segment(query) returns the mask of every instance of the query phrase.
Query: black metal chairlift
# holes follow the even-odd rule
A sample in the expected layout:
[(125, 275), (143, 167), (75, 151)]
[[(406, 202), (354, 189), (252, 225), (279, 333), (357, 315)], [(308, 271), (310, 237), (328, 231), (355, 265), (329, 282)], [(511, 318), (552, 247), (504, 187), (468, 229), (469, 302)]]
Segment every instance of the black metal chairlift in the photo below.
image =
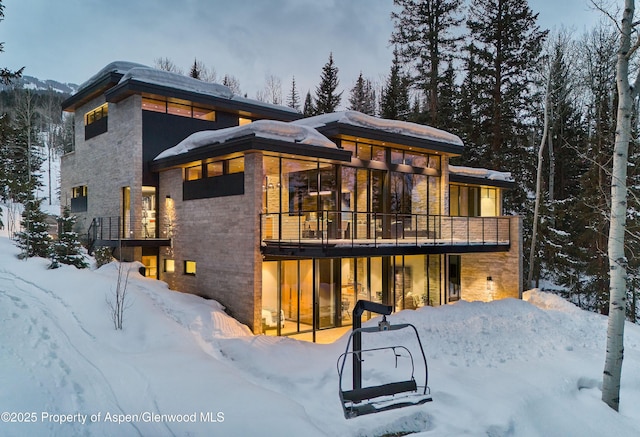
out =
[[(392, 325), (386, 320), (386, 316), (392, 313), (392, 307), (365, 300), (359, 300), (354, 307), (352, 314), (353, 328), (344, 353), (338, 358), (339, 393), (345, 417), (348, 419), (363, 415), (416, 405), (423, 404), (432, 400), (428, 386), (428, 373), (426, 357), (417, 330), (414, 325), (407, 323)], [(398, 356), (397, 349), (406, 351), (411, 361), (411, 377), (407, 380), (362, 388), (362, 352), (392, 350), (397, 360)], [(362, 349), (362, 333), (383, 333), (387, 331), (394, 331), (408, 328), (412, 328), (417, 340), (423, 360), (425, 372), (424, 379), (424, 386), (418, 386), (414, 376), (415, 367), (412, 353), (404, 346), (397, 345), (370, 349)], [(383, 320), (375, 327), (361, 328), (361, 316), (366, 310), (383, 315)], [(349, 355), (352, 355), (352, 390), (346, 390), (342, 389), (345, 363)], [(350, 353), (349, 348), (353, 341), (353, 347)], [(423, 387), (420, 393), (417, 387)]]

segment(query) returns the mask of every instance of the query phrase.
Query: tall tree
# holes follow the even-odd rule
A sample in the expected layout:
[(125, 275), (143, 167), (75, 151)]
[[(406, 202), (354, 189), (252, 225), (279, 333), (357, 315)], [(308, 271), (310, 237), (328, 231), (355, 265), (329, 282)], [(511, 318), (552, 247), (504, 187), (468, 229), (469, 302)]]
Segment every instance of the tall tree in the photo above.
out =
[(630, 62), (640, 46), (640, 37), (636, 29), (639, 23), (634, 21), (635, 4), (634, 0), (626, 0), (619, 29), (619, 48), (617, 53), (616, 74), (617, 93), (618, 99), (612, 173), (611, 178), (611, 196), (610, 223), (608, 239), (608, 253), (610, 276), (610, 295), (605, 366), (603, 373), (602, 400), (613, 409), (618, 411), (620, 402), (620, 384), (624, 346), (623, 341), (627, 294), (627, 258), (625, 254), (625, 241), (627, 210), (627, 172), (629, 144), (632, 138), (631, 124), (634, 99), (637, 98), (640, 88), (640, 72), (635, 73), (635, 78), (631, 78)]
[(441, 75), (441, 65), (451, 60), (461, 39), (459, 27), (463, 20), (461, 14), (463, 0), (394, 0), (394, 4), (402, 8), (397, 12), (392, 12), (392, 18), (394, 22), (394, 30), (390, 41), (398, 47), (401, 60), (414, 68), (416, 72), (413, 81), (417, 88), (423, 91), (426, 101), (427, 121), (434, 126), (441, 126), (439, 107), (440, 85), (443, 79)]
[(339, 84), (338, 73), (338, 67), (335, 66), (332, 54), (330, 53), (328, 62), (323, 67), (321, 75), (321, 83), (316, 87), (315, 110), (315, 114), (321, 114), (330, 113), (335, 112), (341, 101), (342, 92), (337, 93), (337, 89)]
[(293, 75), (292, 80), (291, 88), (287, 100), (287, 106), (294, 109), (300, 113), (300, 96), (296, 87), (295, 75), (294, 77)]
[(530, 111), (531, 88), (535, 69), (538, 64), (543, 42), (547, 32), (541, 31), (537, 23), (537, 14), (533, 14), (526, 1), (518, 0), (477, 0), (470, 8), (467, 23), (470, 33), (471, 42), (466, 49), (474, 63), (474, 79), (478, 84), (481, 100), (477, 105), (481, 131), (478, 141), (489, 147), (475, 164), (510, 171), (517, 178), (519, 188), (511, 192), (505, 202), (506, 211), (521, 212), (526, 208), (527, 197), (524, 188), (524, 182), (533, 180), (530, 153), (532, 148), (528, 127), (525, 121)]
[(380, 103), (380, 114), (382, 118), (401, 120), (408, 120), (411, 111), (409, 100), (409, 79), (403, 72), (400, 63), (397, 50), (394, 50), (394, 57), (389, 75), (383, 88)]
[(374, 89), (369, 79), (364, 79), (361, 71), (354, 86), (351, 90), (349, 98), (349, 105), (348, 109), (361, 112), (370, 115), (375, 115), (376, 98)]

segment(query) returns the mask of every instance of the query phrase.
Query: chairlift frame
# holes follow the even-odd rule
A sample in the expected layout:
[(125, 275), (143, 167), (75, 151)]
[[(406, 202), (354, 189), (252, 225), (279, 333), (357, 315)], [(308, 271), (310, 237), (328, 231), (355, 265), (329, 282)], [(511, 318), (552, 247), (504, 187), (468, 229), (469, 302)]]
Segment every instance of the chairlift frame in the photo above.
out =
[[(358, 300), (354, 308), (352, 314), (353, 327), (347, 343), (345, 351), (338, 359), (337, 363), (339, 378), (339, 394), (345, 417), (349, 419), (363, 415), (421, 404), (433, 401), (428, 386), (428, 370), (426, 356), (417, 330), (413, 324), (405, 323), (392, 325), (386, 320), (386, 316), (391, 314), (393, 307), (365, 300)], [(407, 352), (411, 361), (411, 376), (409, 380), (389, 383), (370, 387), (362, 387), (362, 353), (371, 351), (392, 350), (396, 358), (396, 365), (398, 356), (396, 349), (402, 349)], [(413, 356), (407, 347), (398, 345), (366, 349), (362, 349), (362, 333), (377, 333), (400, 330), (411, 328), (415, 334), (424, 364), (425, 373), (423, 390), (419, 393), (415, 377), (415, 368)], [(383, 315), (383, 320), (379, 322), (377, 327), (371, 327), (361, 328), (361, 316), (366, 310)], [(352, 358), (352, 390), (343, 390), (343, 380), (345, 363), (350, 354)], [(353, 342), (352, 351), (348, 350)]]

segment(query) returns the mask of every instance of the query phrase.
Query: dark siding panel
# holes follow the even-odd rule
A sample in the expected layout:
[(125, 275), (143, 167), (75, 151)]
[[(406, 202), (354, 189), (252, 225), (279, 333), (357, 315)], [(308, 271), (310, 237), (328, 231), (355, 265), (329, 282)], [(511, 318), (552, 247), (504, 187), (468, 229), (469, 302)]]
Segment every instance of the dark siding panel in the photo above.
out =
[(108, 122), (108, 115), (107, 117), (103, 117), (99, 119), (88, 125), (85, 125), (85, 140), (87, 140), (103, 133), (107, 132)]
[(238, 115), (216, 112), (216, 121), (208, 121), (148, 111), (142, 111), (143, 128), (143, 185), (158, 186), (158, 177), (150, 171), (149, 164), (159, 153), (174, 146), (193, 133), (205, 130), (215, 130), (238, 125)]
[(86, 212), (87, 210), (87, 196), (81, 196), (83, 197), (71, 198), (71, 202), (70, 209), (71, 207), (71, 212)]
[(233, 174), (201, 179), (193, 181), (184, 181), (183, 186), (183, 200), (190, 200), (238, 195), (244, 195), (244, 173)]

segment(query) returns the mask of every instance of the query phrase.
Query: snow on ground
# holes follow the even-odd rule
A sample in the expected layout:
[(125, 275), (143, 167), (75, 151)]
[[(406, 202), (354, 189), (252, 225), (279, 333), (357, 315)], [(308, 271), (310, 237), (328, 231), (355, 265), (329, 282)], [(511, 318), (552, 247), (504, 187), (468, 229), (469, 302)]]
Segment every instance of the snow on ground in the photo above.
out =
[[(137, 436), (379, 436), (391, 433), (413, 432), (418, 436), (640, 436), (640, 327), (627, 323), (620, 414), (611, 410), (600, 401), (600, 383), (605, 351), (606, 318), (583, 311), (555, 296), (537, 291), (528, 292), (524, 301), (510, 299), (491, 303), (463, 302), (436, 308), (403, 311), (388, 317), (392, 323), (409, 322), (416, 325), (426, 351), (433, 403), (345, 420), (338, 397), (337, 357), (345, 350), (346, 337), (326, 346), (281, 337), (253, 336), (246, 327), (227, 316), (217, 302), (168, 290), (164, 283), (141, 277), (133, 263), (128, 289), (130, 307), (125, 311), (124, 331), (114, 331), (106, 301), (113, 292), (118, 270), (114, 263), (95, 270), (78, 270), (69, 266), (47, 271), (48, 261), (40, 259), (17, 260), (18, 251), (4, 235), (0, 240), (0, 414), (0, 436)], [(384, 381), (396, 372), (392, 361), (377, 357), (365, 361), (365, 384)], [(397, 342), (414, 346), (404, 329), (363, 338), (366, 348)], [(68, 414), (68, 423), (61, 423), (59, 414)]]

